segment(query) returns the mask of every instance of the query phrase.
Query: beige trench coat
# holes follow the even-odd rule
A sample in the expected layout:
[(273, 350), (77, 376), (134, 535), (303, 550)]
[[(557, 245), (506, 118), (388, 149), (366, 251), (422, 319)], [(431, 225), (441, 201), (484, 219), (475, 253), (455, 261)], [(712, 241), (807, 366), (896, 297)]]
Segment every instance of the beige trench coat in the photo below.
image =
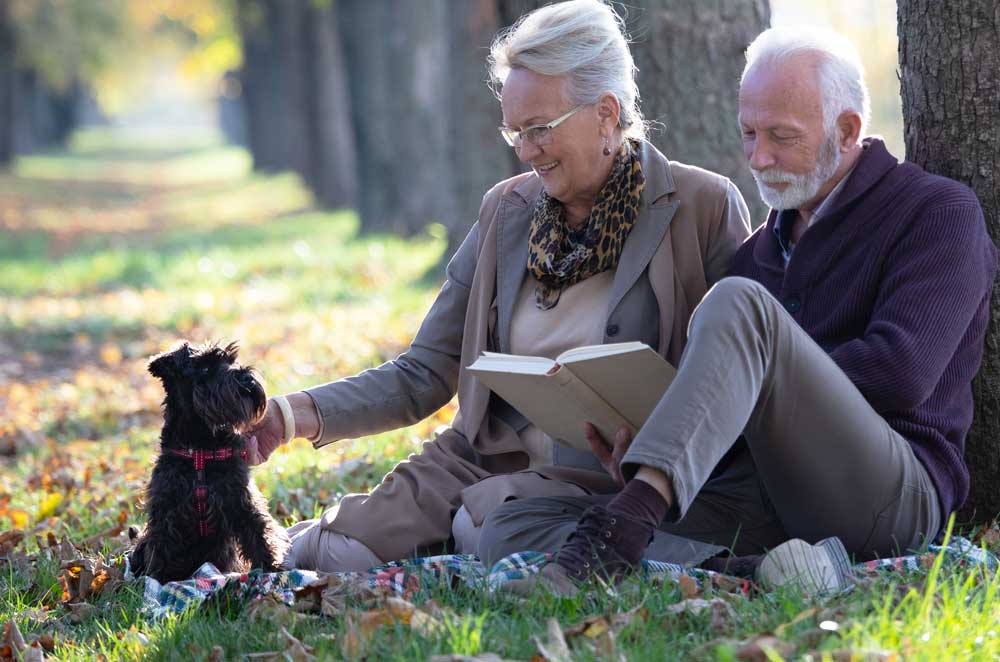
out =
[[(528, 461), (516, 432), (526, 421), (465, 370), (484, 350), (509, 351), (510, 321), (516, 297), (526, 272), (528, 239), (533, 204), (543, 188), (538, 177), (530, 172), (499, 183), (484, 196), (479, 218), (447, 267), (447, 279), (407, 352), (392, 361), (358, 375), (309, 389), (324, 422), (323, 442), (364, 436), (415, 423), (447, 403), (458, 390), (459, 411), (451, 427), (424, 444), (421, 452), (398, 464), (371, 493), (349, 495), (323, 515), (322, 526), (360, 540), (385, 561), (418, 554), (451, 538), (451, 519), (464, 502), (477, 521), (483, 517), (482, 490), (468, 489), (488, 477), (525, 470)], [(615, 275), (606, 313), (605, 342), (645, 341), (676, 365), (684, 346), (689, 317), (711, 284), (723, 276), (731, 256), (749, 233), (748, 212), (740, 193), (729, 180), (707, 171), (668, 160), (649, 143), (643, 143), (639, 154), (646, 180), (640, 214), (626, 241)], [(592, 456), (556, 445), (554, 466), (533, 468), (533, 473), (558, 481), (569, 481), (594, 492), (611, 491), (615, 485)], [(498, 490), (516, 493), (520, 478), (513, 478)]]

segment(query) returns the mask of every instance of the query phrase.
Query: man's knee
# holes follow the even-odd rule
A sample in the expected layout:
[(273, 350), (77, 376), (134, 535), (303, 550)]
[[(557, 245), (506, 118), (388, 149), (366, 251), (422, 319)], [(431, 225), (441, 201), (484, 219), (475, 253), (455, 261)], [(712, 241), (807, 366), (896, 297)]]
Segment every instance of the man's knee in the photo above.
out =
[(717, 282), (708, 292), (693, 312), (690, 323), (689, 335), (693, 335), (700, 326), (716, 330), (749, 323), (753, 324), (761, 319), (760, 312), (775, 299), (763, 285), (751, 279), (736, 276), (724, 278)]

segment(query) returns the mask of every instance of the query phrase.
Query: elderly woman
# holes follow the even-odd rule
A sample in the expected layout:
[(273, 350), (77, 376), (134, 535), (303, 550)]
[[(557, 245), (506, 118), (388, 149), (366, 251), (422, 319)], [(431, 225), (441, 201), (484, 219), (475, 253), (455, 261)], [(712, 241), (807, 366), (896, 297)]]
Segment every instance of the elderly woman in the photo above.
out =
[[(721, 176), (670, 161), (644, 139), (645, 124), (639, 109), (634, 66), (617, 14), (598, 0), (572, 0), (530, 12), (493, 43), (490, 61), (492, 78), (501, 89), (502, 137), (531, 171), (499, 183), (484, 195), (478, 220), (447, 267), (447, 279), (408, 350), (396, 359), (360, 374), (272, 400), (256, 433), (260, 460), (289, 438), (305, 437), (318, 444), (377, 433), (417, 422), (447, 403), (457, 391), (460, 409), (452, 425), (394, 468), (370, 494), (349, 495), (318, 519), (301, 522), (288, 529), (293, 541), (288, 565), (331, 571), (356, 570), (438, 548), (489, 555), (477, 547), (479, 527), (488, 513), (511, 498), (615, 493), (622, 488), (594, 456), (555, 443), (464, 370), (485, 350), (553, 357), (571, 347), (605, 342), (644, 341), (672, 362), (679, 360), (691, 311), (727, 267), (730, 258), (749, 232), (745, 202), (733, 184)], [(682, 552), (704, 558), (718, 548)]]

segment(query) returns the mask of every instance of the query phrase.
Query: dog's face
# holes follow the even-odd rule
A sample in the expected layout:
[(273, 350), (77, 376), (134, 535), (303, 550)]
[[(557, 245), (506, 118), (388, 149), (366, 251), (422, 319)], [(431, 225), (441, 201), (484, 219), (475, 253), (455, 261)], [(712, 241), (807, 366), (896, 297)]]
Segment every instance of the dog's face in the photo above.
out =
[(238, 346), (234, 342), (223, 348), (213, 344), (193, 348), (186, 342), (177, 348), (152, 358), (148, 367), (150, 373), (161, 380), (167, 395), (165, 405), (167, 416), (201, 420), (211, 430), (240, 430), (257, 422), (264, 414), (266, 407), (266, 395), (252, 368), (240, 366), (237, 362)]

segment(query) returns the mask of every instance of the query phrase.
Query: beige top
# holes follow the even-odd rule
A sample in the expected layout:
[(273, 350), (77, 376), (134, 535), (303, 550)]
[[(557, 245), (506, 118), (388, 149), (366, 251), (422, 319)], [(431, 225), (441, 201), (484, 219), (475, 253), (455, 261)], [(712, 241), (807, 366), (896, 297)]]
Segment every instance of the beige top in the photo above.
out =
[[(606, 270), (564, 289), (556, 306), (545, 311), (536, 306), (534, 293), (537, 281), (533, 275), (527, 274), (521, 287), (511, 316), (510, 343), (512, 354), (538, 356), (553, 359), (566, 350), (582, 346), (599, 344), (603, 342), (606, 311), (614, 276), (614, 270)], [(528, 455), (530, 467), (552, 464), (553, 440), (532, 423), (518, 433)]]

